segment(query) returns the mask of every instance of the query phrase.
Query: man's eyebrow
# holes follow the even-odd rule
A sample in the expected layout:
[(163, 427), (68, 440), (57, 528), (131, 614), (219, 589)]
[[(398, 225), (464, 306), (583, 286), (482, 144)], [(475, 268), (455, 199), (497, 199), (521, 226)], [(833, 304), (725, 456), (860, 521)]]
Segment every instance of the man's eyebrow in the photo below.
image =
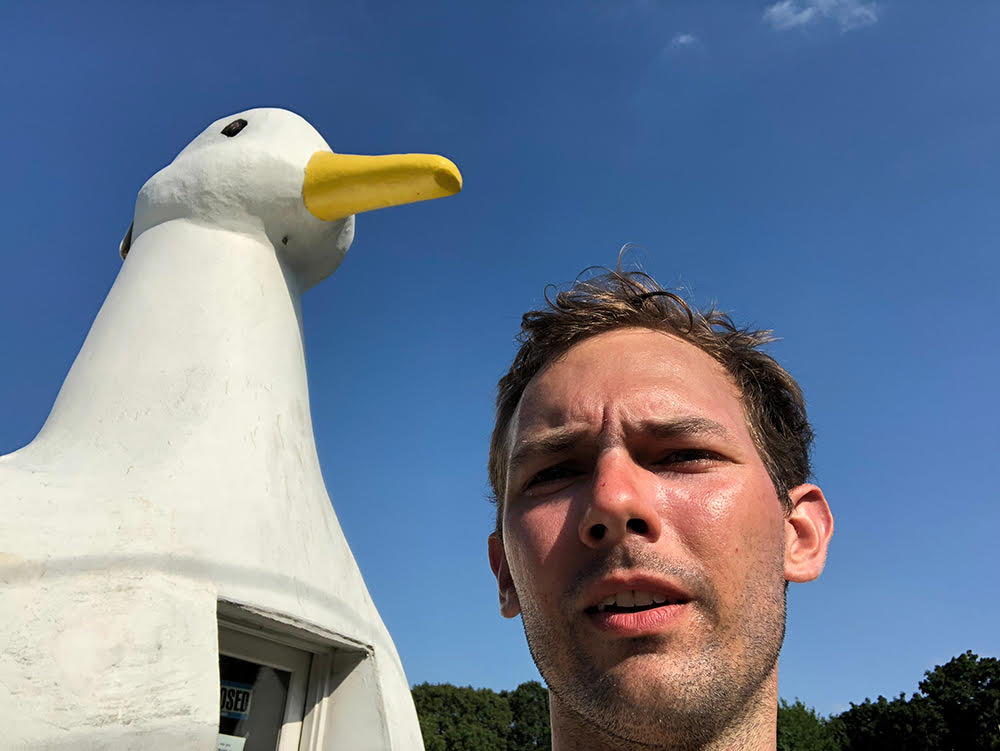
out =
[(643, 421), (641, 425), (641, 431), (662, 440), (703, 436), (713, 436), (725, 439), (731, 439), (731, 433), (724, 425), (711, 419), (698, 416), (692, 416), (665, 420), (651, 419)]
[[(508, 465), (508, 471), (513, 471), (529, 459), (558, 455), (568, 450), (588, 436), (587, 431), (571, 427), (553, 428), (538, 436), (525, 438), (518, 441), (513, 450)], [(708, 418), (696, 416), (667, 419), (648, 419), (641, 422), (639, 428), (640, 432), (660, 440), (674, 440), (684, 438), (695, 438), (701, 436), (713, 436), (724, 439), (731, 439), (731, 433), (724, 425)]]
[(519, 440), (512, 451), (508, 465), (508, 471), (513, 471), (530, 458), (538, 457), (553, 456), (564, 452), (576, 444), (586, 435), (585, 431), (570, 427), (562, 427), (548, 430), (544, 434)]

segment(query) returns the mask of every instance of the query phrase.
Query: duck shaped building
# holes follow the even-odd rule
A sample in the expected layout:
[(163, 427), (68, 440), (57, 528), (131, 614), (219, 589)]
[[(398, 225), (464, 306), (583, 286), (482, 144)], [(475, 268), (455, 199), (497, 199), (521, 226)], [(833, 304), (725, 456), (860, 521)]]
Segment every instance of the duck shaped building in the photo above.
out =
[(404, 671), (338, 523), (321, 476), (310, 416), (299, 295), (335, 271), (352, 241), (355, 213), (457, 193), (462, 177), (447, 158), (419, 154), (368, 157), (334, 154), (310, 124), (287, 110), (255, 109), (216, 121), (146, 183), (137, 199), (134, 222), (120, 249), (125, 260), (42, 429), (30, 444), (0, 460), (0, 746), (6, 749), (177, 749), (409, 751), (423, 746)]

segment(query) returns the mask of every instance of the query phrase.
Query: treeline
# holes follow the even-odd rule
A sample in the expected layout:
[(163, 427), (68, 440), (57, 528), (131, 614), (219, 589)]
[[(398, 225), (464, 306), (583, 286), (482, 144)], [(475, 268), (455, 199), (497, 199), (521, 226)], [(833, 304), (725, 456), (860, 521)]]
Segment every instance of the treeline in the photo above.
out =
[[(979, 656), (969, 651), (925, 673), (917, 692), (908, 697), (868, 699), (837, 715), (825, 718), (799, 700), (792, 703), (782, 700), (778, 710), (777, 751), (989, 751), (1000, 751), (1000, 660)], [(412, 688), (426, 751), (546, 751), (550, 749), (548, 702), (548, 691), (536, 681), (521, 684), (515, 691), (496, 691), (443, 684), (421, 684)]]
[(545, 751), (551, 750), (548, 690), (535, 680), (520, 685), (515, 690), (496, 692), (490, 689), (477, 689), (446, 684), (418, 684), (412, 690), (426, 751)]

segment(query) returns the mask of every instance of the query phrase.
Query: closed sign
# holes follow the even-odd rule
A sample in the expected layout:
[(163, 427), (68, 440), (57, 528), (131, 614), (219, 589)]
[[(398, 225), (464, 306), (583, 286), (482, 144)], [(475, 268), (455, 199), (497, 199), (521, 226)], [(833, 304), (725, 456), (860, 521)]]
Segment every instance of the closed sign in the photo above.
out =
[(220, 716), (242, 720), (248, 717), (252, 694), (252, 686), (245, 684), (222, 680), (221, 684), (220, 711)]

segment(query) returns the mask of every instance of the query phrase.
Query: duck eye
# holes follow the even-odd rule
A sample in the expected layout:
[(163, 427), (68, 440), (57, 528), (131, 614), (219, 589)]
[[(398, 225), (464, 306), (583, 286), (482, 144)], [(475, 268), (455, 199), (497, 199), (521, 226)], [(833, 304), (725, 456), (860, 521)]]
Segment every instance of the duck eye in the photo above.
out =
[(223, 128), (221, 132), (224, 135), (228, 137), (234, 137), (247, 125), (247, 121), (241, 118), (233, 121)]

